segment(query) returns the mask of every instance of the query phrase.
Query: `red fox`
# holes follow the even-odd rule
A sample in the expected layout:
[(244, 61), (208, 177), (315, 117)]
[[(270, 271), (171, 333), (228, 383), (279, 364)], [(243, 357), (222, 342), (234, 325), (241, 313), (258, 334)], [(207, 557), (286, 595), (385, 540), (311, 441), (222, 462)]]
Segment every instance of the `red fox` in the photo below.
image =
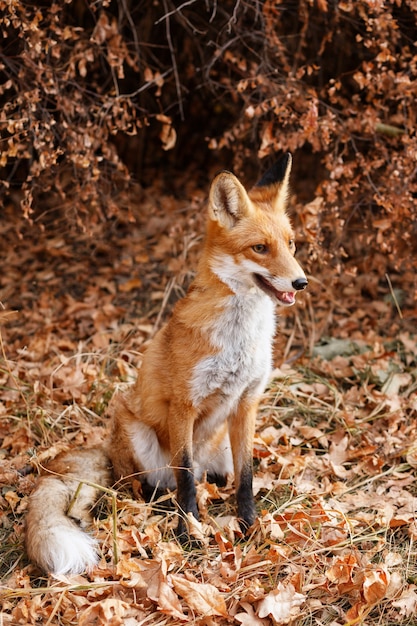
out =
[[(177, 536), (182, 540), (188, 536), (187, 513), (198, 519), (195, 482), (205, 474), (221, 483), (233, 472), (236, 488), (237, 514), (244, 532), (255, 522), (256, 511), (252, 488), (252, 453), (257, 407), (272, 367), (272, 348), (275, 329), (275, 305), (290, 306), (294, 304), (296, 292), (308, 286), (306, 276), (295, 258), (294, 236), (286, 210), (289, 180), (292, 158), (287, 154), (262, 177), (259, 183), (248, 192), (232, 173), (224, 171), (216, 176), (210, 188), (206, 240), (195, 278), (184, 298), (177, 303), (169, 321), (155, 336), (146, 350), (136, 383), (125, 393), (116, 394), (110, 406), (111, 425), (106, 448), (65, 453), (56, 459), (40, 479), (30, 499), (26, 525), (26, 544), (29, 557), (44, 569), (56, 575), (78, 573), (92, 568), (98, 562), (96, 541), (83, 529), (91, 522), (89, 511), (97, 495), (92, 483), (107, 486), (111, 484), (111, 470), (115, 480), (135, 476), (141, 481), (143, 493), (176, 488), (178, 515)], [(87, 481), (78, 492), (77, 488), (83, 480)]]

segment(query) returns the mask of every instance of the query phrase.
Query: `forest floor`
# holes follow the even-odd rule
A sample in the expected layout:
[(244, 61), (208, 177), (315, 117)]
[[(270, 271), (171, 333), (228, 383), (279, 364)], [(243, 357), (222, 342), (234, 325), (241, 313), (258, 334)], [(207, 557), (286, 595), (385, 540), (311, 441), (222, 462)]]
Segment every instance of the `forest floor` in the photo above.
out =
[(248, 626), (287, 624), (323, 626), (417, 624), (417, 486), (417, 361), (416, 309), (402, 307), (379, 276), (372, 276), (373, 291), (367, 295), (353, 276), (334, 275), (334, 270), (311, 276), (309, 287), (291, 310), (280, 311), (276, 350), (276, 370), (261, 404), (254, 447), (255, 469), (254, 487), (259, 517), (248, 540), (242, 540), (234, 515), (232, 484), (221, 490), (204, 482), (198, 486), (201, 549), (183, 550), (174, 540), (175, 515), (135, 499), (128, 490), (106, 493), (93, 531), (100, 541), (103, 558), (90, 576), (50, 578), (27, 561), (24, 548), (24, 513), (40, 467), (64, 449), (94, 446), (103, 440), (107, 426), (106, 407), (114, 390), (133, 382), (143, 346), (167, 318), (174, 302), (183, 295), (195, 269), (204, 229), (206, 192), (189, 187), (183, 190), (187, 200), (166, 195), (154, 188), (140, 192), (131, 212), (137, 221), (122, 217), (93, 226), (83, 234), (52, 214), (45, 229), (16, 217), (16, 208), (6, 206), (0, 226), (1, 247), (0, 336), (0, 507), (1, 624), (123, 625), (154, 624), (241, 624)]

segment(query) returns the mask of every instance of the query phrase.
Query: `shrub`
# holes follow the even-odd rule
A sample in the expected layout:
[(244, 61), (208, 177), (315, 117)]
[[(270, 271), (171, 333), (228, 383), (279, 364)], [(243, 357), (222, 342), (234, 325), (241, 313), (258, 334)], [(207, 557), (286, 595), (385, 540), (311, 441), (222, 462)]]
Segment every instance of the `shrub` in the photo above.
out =
[(3, 0), (3, 33), (6, 44), (2, 53), (1, 178), (4, 191), (17, 190), (26, 216), (34, 209), (55, 210), (57, 206), (72, 207), (80, 224), (112, 215), (119, 210), (114, 193), (127, 187), (132, 177), (145, 181), (148, 168), (183, 168), (196, 163), (206, 172), (207, 164), (231, 160), (237, 172), (255, 176), (260, 170), (259, 160), (270, 160), (277, 151), (289, 149), (297, 154), (294, 181), (299, 198), (317, 196), (314, 218), (320, 226), (312, 230), (304, 223), (305, 238), (340, 263), (350, 263), (354, 272), (372, 257), (381, 274), (389, 268), (408, 269), (415, 250), (416, 221), (413, 215), (416, 193), (416, 26), (417, 10), (413, 0), (388, 4), (374, 0), (336, 2), (304, 0), (282, 3), (271, 0), (228, 1), (221, 3), (198, 0), (174, 4), (168, 0), (132, 3), (121, 0), (85, 4), (79, 1), (27, 6), (16, 0)]

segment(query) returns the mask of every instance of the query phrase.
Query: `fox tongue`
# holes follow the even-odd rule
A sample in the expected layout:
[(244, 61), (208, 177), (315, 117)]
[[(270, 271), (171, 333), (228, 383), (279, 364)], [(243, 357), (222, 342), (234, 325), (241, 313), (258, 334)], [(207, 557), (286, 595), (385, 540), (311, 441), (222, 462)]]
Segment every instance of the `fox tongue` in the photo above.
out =
[(295, 300), (295, 293), (293, 292), (281, 292), (275, 291), (276, 295), (278, 299), (279, 300), (284, 303), (289, 304), (293, 304)]
[(295, 300), (295, 292), (278, 291), (267, 279), (259, 274), (254, 274), (259, 286), (267, 293), (271, 296), (273, 296), (282, 304), (286, 305), (290, 305), (294, 304)]

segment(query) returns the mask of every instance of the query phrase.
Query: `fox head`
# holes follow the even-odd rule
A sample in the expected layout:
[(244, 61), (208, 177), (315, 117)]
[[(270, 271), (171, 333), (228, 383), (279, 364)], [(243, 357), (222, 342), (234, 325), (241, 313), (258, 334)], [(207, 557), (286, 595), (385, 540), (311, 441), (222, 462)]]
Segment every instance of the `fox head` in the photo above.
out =
[(301, 267), (294, 257), (295, 251), (294, 234), (286, 211), (289, 187), (289, 179), (292, 162), (291, 154), (287, 153), (282, 159), (275, 164), (248, 193), (233, 173), (224, 171), (217, 175), (212, 183), (209, 196), (207, 241), (206, 246), (211, 270), (236, 293), (244, 293), (249, 290), (260, 289), (282, 306), (294, 305), (296, 291), (304, 289), (307, 285), (307, 279)]

